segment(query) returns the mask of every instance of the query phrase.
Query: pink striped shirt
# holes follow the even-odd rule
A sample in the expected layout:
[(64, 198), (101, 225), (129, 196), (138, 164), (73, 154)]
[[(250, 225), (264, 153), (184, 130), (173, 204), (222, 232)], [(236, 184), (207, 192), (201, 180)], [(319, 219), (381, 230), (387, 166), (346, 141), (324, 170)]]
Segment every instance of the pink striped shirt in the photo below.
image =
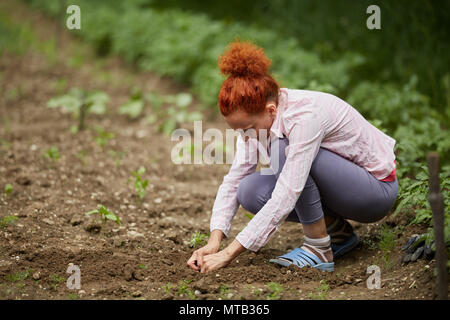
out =
[[(395, 168), (394, 139), (384, 133), (371, 124), (353, 107), (341, 99), (331, 94), (314, 91), (281, 88), (277, 114), (271, 127), (271, 139), (286, 136), (290, 142), (286, 149), (286, 161), (277, 181), (271, 197), (259, 212), (253, 217), (245, 228), (237, 235), (236, 240), (249, 250), (256, 251), (265, 245), (293, 209), (305, 185), (312, 163), (321, 146), (334, 152), (364, 168), (379, 180), (387, 179)], [(218, 190), (214, 204), (210, 224), (210, 231), (218, 229), (228, 236), (233, 218), (238, 208), (237, 189), (240, 181), (247, 175), (255, 171), (257, 166), (254, 160), (259, 155), (256, 148), (246, 148), (246, 144), (257, 144), (257, 139), (251, 138), (246, 142), (238, 135), (235, 156), (228, 172)]]

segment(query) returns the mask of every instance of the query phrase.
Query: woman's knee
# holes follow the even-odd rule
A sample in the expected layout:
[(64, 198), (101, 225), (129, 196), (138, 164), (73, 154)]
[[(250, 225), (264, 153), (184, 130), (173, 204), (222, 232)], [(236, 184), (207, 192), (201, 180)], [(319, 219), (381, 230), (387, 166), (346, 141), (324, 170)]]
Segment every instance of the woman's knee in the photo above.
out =
[(269, 176), (261, 176), (258, 171), (243, 178), (239, 184), (237, 191), (237, 198), (240, 205), (246, 210), (252, 213), (256, 214), (269, 199), (273, 190), (275, 183)]

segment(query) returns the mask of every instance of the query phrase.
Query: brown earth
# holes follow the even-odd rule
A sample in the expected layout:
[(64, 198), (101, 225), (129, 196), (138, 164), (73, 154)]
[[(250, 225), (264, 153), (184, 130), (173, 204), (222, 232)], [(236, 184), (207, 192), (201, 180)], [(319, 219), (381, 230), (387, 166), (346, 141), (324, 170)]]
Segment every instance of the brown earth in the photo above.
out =
[[(402, 264), (400, 248), (410, 234), (426, 231), (422, 226), (405, 227), (406, 216), (386, 218), (377, 223), (364, 225), (353, 223), (362, 240), (358, 249), (336, 262), (336, 272), (324, 273), (312, 269), (284, 268), (269, 264), (268, 260), (300, 245), (303, 231), (298, 223), (285, 223), (267, 245), (257, 253), (245, 252), (226, 268), (204, 274), (197, 273), (185, 265), (194, 249), (188, 244), (194, 232), (208, 233), (211, 210), (217, 190), (229, 165), (174, 165), (169, 159), (173, 144), (168, 137), (155, 132), (153, 127), (140, 120), (132, 121), (118, 114), (117, 107), (128, 99), (131, 89), (136, 86), (147, 92), (153, 89), (162, 94), (185, 92), (189, 89), (150, 73), (140, 73), (114, 57), (98, 58), (83, 44), (66, 32), (59, 35), (55, 58), (35, 45), (25, 54), (18, 56), (4, 52), (0, 57), (1, 88), (0, 109), (0, 219), (11, 214), (19, 219), (0, 230), (0, 299), (226, 299), (321, 299), (433, 299), (435, 279), (433, 273), (435, 261), (420, 261), (406, 265)], [(65, 81), (68, 88), (98, 89), (107, 92), (111, 98), (108, 114), (102, 116), (88, 115), (88, 130), (73, 135), (68, 128), (76, 122), (71, 116), (46, 107), (47, 100), (64, 92), (58, 85)], [(45, 43), (54, 36), (56, 22), (17, 1), (0, 4), (0, 13), (11, 16), (16, 23), (29, 22), (39, 42)], [(387, 253), (388, 265), (384, 259), (385, 253), (378, 249), (378, 227), (385, 222), (396, 229), (395, 250)], [(101, 203), (123, 220), (120, 227), (110, 220), (100, 233), (98, 223), (84, 213), (96, 208)], [(145, 198), (141, 201), (135, 194), (129, 179), (132, 171), (141, 166), (147, 169), (145, 176), (150, 182)], [(81, 290), (71, 290), (66, 287), (67, 269), (71, 262), (81, 268)], [(374, 264), (381, 266), (382, 289), (368, 290), (366, 268)], [(103, 149), (95, 143), (97, 125), (114, 133), (115, 137)], [(228, 244), (249, 221), (240, 208), (234, 220), (230, 238), (223, 243)], [(203, 129), (215, 127), (224, 130), (226, 125), (212, 114), (207, 114)], [(57, 146), (61, 155), (59, 161), (48, 161), (42, 154), (52, 146)], [(7, 197), (2, 191), (7, 183), (13, 184), (13, 192)], [(279, 283), (279, 293), (270, 283)]]

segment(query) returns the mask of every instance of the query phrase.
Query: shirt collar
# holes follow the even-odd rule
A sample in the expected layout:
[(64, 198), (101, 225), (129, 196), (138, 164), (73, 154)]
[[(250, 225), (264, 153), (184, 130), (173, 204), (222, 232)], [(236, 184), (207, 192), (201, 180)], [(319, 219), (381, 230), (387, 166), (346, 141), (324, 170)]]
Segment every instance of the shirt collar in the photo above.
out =
[[(283, 138), (283, 134), (281, 130), (281, 115), (284, 110), (284, 103), (285, 105), (284, 96), (280, 95), (278, 104), (277, 111), (275, 118), (270, 129), (271, 133), (271, 141), (276, 138)], [(279, 90), (283, 93), (284, 93), (284, 87)]]

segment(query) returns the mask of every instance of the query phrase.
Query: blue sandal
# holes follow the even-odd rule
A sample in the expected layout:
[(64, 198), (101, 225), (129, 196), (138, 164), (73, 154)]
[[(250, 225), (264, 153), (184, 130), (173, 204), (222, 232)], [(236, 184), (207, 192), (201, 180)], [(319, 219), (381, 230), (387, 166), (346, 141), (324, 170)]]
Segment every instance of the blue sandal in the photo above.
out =
[[(300, 248), (296, 248), (284, 255), (278, 257), (274, 259), (270, 259), (269, 262), (276, 263), (287, 267), (293, 264), (301, 268), (308, 266), (321, 270), (330, 272), (334, 271), (334, 262), (326, 263), (322, 262), (317, 256)], [(279, 258), (287, 259), (292, 261), (291, 263), (287, 261), (282, 260)]]
[(358, 236), (354, 231), (353, 234), (347, 239), (343, 242), (339, 244), (331, 244), (331, 248), (333, 253), (334, 260), (335, 259), (344, 255), (352, 250), (358, 245), (360, 241)]

